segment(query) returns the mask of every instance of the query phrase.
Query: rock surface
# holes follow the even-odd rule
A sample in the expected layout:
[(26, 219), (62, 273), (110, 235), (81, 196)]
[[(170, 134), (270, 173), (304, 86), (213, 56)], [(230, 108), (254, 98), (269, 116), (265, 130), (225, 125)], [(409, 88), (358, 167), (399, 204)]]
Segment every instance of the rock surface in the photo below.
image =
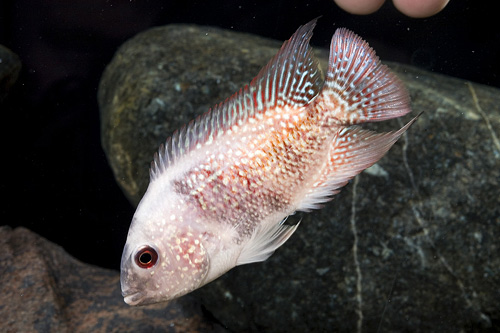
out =
[(2, 102), (6, 97), (9, 91), (16, 81), (19, 75), (21, 68), (21, 62), (18, 56), (9, 49), (4, 46), (0, 44), (0, 102)]
[[(500, 90), (395, 64), (389, 64), (408, 86), (412, 99), (413, 115), (425, 110), (423, 115), (379, 163), (359, 176), (322, 210), (304, 215), (302, 223), (295, 235), (266, 262), (238, 267), (219, 279), (194, 293), (221, 323), (235, 331), (288, 331), (292, 329), (302, 331), (420, 331), (424, 332), (500, 330), (500, 244), (500, 142)], [(281, 43), (243, 34), (204, 27), (173, 25), (150, 30), (140, 34), (122, 46), (103, 75), (99, 92), (102, 126), (102, 141), (117, 180), (133, 203), (137, 204), (148, 183), (148, 167), (154, 151), (175, 129), (232, 94), (249, 81), (277, 50)], [(378, 130), (392, 130), (400, 127), (405, 120), (369, 125)], [(326, 58), (316, 51), (324, 64)]]
[(169, 332), (214, 332), (223, 331), (218, 325), (210, 323), (203, 317), (198, 303), (191, 298), (181, 299), (168, 303), (133, 308), (125, 304), (121, 295), (118, 272), (87, 265), (71, 257), (60, 247), (23, 228), (14, 229), (4, 226), (0, 228), (0, 319), (0, 332), (150, 332), (154, 331)]

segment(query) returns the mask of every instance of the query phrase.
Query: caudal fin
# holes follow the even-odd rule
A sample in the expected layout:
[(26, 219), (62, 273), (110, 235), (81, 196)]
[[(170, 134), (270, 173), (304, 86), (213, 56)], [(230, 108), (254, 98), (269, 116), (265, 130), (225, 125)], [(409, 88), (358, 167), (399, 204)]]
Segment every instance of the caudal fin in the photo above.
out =
[(344, 28), (340, 28), (335, 33), (332, 39), (330, 51), (329, 66), (323, 89), (315, 103), (323, 104), (320, 109), (324, 110), (329, 122), (333, 121), (338, 124), (346, 126), (360, 123), (381, 121), (402, 116), (410, 112), (409, 95), (402, 82), (392, 73), (388, 67), (382, 64), (372, 48), (362, 39), (352, 32)]

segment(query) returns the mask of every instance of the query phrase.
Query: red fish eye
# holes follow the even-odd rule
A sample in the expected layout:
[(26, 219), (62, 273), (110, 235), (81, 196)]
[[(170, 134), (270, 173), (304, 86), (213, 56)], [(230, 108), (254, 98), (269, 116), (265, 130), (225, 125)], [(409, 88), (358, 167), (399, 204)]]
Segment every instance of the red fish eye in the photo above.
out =
[(149, 246), (146, 246), (138, 250), (135, 256), (135, 263), (141, 268), (147, 269), (153, 267), (156, 263), (158, 259), (158, 254), (155, 249)]

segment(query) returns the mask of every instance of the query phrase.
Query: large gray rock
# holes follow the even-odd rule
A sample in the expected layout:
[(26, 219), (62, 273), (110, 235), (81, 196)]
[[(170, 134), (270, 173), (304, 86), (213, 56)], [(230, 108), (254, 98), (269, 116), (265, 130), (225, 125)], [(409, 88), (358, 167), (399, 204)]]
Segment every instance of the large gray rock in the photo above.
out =
[[(266, 262), (239, 267), (195, 293), (216, 318), (232, 330), (305, 331), (464, 331), (500, 328), (500, 244), (500, 142), (500, 90), (395, 64), (389, 64), (407, 85), (411, 94), (414, 113), (426, 111), (380, 163), (360, 175), (320, 211), (304, 215), (302, 223), (295, 235)], [(156, 149), (175, 129), (230, 95), (249, 81), (277, 50), (281, 43), (245, 34), (204, 27), (173, 25), (150, 30), (140, 34), (122, 46), (104, 73), (99, 91), (102, 125), (102, 142), (117, 180), (133, 203), (137, 204), (148, 183), (148, 166)], [(401, 127), (404, 119), (370, 126), (379, 130), (389, 130)]]
[(154, 331), (169, 332), (222, 332), (221, 326), (207, 322), (202, 315), (199, 305), (192, 299), (174, 301), (167, 303), (135, 308), (130, 307), (124, 303), (121, 296), (118, 272), (87, 265), (71, 257), (60, 247), (23, 228), (12, 229), (2, 225), (0, 232), (0, 332), (150, 332)]

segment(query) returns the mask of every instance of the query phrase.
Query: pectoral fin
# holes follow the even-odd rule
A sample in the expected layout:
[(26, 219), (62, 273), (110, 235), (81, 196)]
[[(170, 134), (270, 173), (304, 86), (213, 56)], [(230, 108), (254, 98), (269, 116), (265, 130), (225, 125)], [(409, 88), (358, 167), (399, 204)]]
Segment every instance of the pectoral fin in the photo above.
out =
[(270, 227), (266, 227), (262, 226), (256, 229), (253, 235), (243, 249), (236, 264), (240, 265), (263, 261), (267, 260), (274, 252), (278, 248), (286, 242), (296, 230), (300, 222), (295, 225), (285, 225), (284, 223), (285, 219), (283, 221)]

